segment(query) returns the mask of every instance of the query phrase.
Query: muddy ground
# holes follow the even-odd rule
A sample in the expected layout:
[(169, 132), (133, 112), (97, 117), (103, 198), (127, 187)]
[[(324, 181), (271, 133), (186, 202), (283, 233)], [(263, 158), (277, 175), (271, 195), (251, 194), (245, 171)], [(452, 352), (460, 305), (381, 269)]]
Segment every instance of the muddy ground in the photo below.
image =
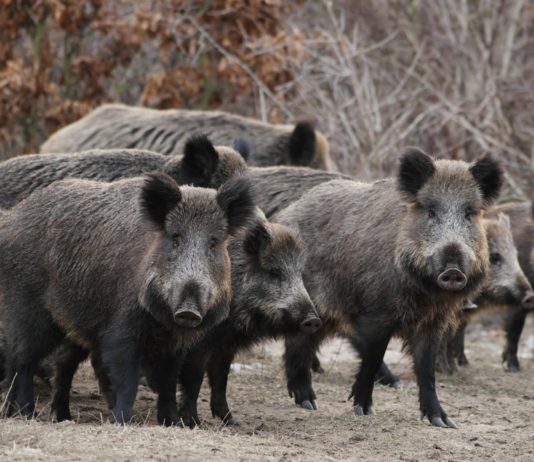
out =
[(29, 422), (15, 418), (0, 421), (0, 460), (233, 460), (319, 460), (323, 461), (356, 460), (430, 460), (463, 461), (467, 460), (534, 461), (534, 326), (530, 319), (522, 339), (520, 354), (524, 371), (518, 374), (505, 373), (500, 362), (500, 353), (504, 338), (499, 328), (482, 328), (480, 323), (473, 324), (468, 330), (467, 353), (472, 365), (454, 377), (439, 375), (438, 380), (439, 394), (443, 405), (459, 426), (459, 430), (438, 429), (419, 419), (417, 392), (409, 358), (402, 354), (398, 342), (391, 346), (386, 358), (393, 370), (401, 376), (404, 385), (400, 391), (378, 386), (374, 394), (377, 416), (355, 417), (347, 399), (357, 361), (349, 347), (341, 340), (334, 340), (323, 348), (321, 356), (327, 373), (314, 376), (320, 409), (313, 412), (296, 407), (287, 395), (280, 360), (281, 344), (272, 343), (240, 356), (234, 365), (229, 384), (229, 402), (241, 424), (234, 428), (223, 428), (209, 413), (207, 388), (203, 388), (199, 410), (204, 420), (202, 429), (158, 428), (154, 418), (155, 401), (152, 393), (142, 386), (136, 405), (137, 423), (126, 427), (105, 423), (109, 414), (98, 390), (89, 365), (84, 365), (76, 377), (72, 402), (74, 422), (52, 423), (49, 417), (49, 390), (39, 385), (39, 419)]

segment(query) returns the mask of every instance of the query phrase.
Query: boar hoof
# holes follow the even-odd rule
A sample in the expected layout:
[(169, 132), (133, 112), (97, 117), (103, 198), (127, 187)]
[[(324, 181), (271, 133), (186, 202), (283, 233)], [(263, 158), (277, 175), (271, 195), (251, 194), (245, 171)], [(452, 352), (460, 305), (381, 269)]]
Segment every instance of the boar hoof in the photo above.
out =
[(370, 404), (365, 411), (363, 406), (357, 403), (354, 407), (354, 413), (356, 416), (371, 415), (375, 415), (376, 413), (373, 408)]
[(469, 366), (469, 362), (467, 358), (468, 357), (464, 355), (466, 354), (461, 353), (458, 357), (456, 361), (458, 362), (458, 366), (467, 367)]
[(516, 373), (520, 372), (521, 370), (519, 365), (516, 365), (512, 364), (514, 365), (509, 365), (505, 368), (507, 372)]
[(324, 368), (319, 364), (320, 365), (316, 365), (312, 366), (312, 371), (318, 374), (324, 374), (325, 372)]
[(394, 380), (390, 385), (391, 388), (397, 389), (397, 390), (402, 388), (402, 385), (400, 381), (398, 380)]
[(301, 403), (301, 407), (308, 410), (316, 410), (318, 409), (317, 404), (315, 400), (309, 401), (311, 400), (305, 400)]
[(451, 428), (456, 429), (458, 428), (453, 420), (447, 417), (445, 417), (445, 423), (442, 418), (438, 416), (434, 416), (436, 417), (432, 417), (431, 422), (432, 425), (436, 427), (445, 428)]

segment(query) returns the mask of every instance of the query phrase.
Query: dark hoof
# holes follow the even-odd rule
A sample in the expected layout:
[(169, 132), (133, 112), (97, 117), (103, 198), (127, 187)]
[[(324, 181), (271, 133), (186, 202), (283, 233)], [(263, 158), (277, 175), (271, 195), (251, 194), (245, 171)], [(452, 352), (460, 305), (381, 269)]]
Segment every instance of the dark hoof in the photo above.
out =
[(301, 407), (308, 410), (316, 410), (318, 409), (316, 401), (315, 401), (306, 400), (301, 403)]
[(470, 365), (469, 360), (468, 362), (467, 358), (459, 358), (457, 361), (459, 366), (464, 367), (469, 367)]
[(521, 370), (520, 366), (516, 365), (509, 365), (511, 366), (506, 366), (505, 369), (507, 372), (516, 373), (520, 372)]
[(72, 420), (72, 416), (71, 416), (70, 412), (57, 412), (56, 410), (56, 421), (59, 422), (68, 421)]
[(373, 407), (372, 406), (368, 406), (367, 410), (363, 410), (365, 409), (359, 404), (354, 405), (354, 414), (357, 416), (370, 415), (374, 415), (376, 414)]
[(324, 368), (320, 365), (312, 368), (313, 372), (314, 372), (318, 374), (324, 374), (325, 372)]
[(456, 429), (458, 428), (454, 421), (451, 419), (447, 417), (445, 417), (445, 422), (440, 416), (436, 416), (431, 419), (431, 424), (436, 427), (445, 428), (451, 428)]

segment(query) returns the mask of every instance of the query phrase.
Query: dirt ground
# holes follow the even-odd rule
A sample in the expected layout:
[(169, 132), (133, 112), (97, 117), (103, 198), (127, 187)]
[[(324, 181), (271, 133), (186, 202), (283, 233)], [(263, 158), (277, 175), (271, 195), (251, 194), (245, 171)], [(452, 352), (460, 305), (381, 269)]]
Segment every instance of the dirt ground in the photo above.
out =
[(438, 376), (439, 394), (443, 405), (459, 426), (459, 430), (438, 429), (419, 419), (417, 392), (409, 358), (402, 353), (398, 343), (392, 344), (386, 358), (393, 370), (402, 377), (403, 386), (399, 391), (377, 385), (374, 396), (376, 416), (355, 417), (347, 398), (358, 361), (344, 341), (336, 339), (323, 347), (321, 357), (326, 373), (314, 376), (315, 389), (319, 398), (319, 410), (312, 412), (296, 407), (287, 395), (280, 359), (281, 344), (271, 343), (239, 357), (233, 367), (229, 385), (229, 401), (235, 416), (241, 423), (240, 427), (224, 428), (209, 414), (207, 387), (203, 388), (198, 412), (205, 420), (200, 429), (162, 428), (156, 425), (154, 417), (155, 404), (154, 395), (142, 386), (135, 406), (138, 423), (124, 427), (105, 423), (109, 414), (97, 388), (89, 365), (84, 365), (76, 378), (72, 400), (72, 410), (77, 422), (51, 423), (49, 416), (49, 392), (45, 386), (39, 386), (39, 419), (28, 422), (17, 418), (0, 420), (0, 460), (207, 460), (347, 460), (462, 461), (467, 460), (534, 461), (534, 327), (531, 318), (523, 334), (520, 354), (523, 370), (520, 374), (505, 373), (499, 360), (504, 338), (499, 328), (486, 329), (476, 322), (468, 330), (467, 353), (472, 365), (454, 377)]

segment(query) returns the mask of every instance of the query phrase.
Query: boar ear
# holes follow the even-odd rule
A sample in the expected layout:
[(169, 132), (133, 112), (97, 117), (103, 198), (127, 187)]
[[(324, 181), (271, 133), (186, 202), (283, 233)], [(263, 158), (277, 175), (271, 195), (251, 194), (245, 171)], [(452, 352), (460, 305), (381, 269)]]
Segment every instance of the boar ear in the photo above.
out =
[(509, 229), (511, 230), (511, 225), (509, 216), (501, 212), (500, 214), (499, 212), (498, 218), (500, 223), (505, 226)]
[(272, 238), (266, 226), (266, 222), (262, 221), (257, 221), (247, 232), (244, 241), (244, 249), (248, 254), (253, 255), (258, 255), (262, 249), (263, 249), (272, 242)]
[(185, 181), (196, 186), (208, 186), (214, 173), (218, 167), (219, 157), (218, 153), (206, 135), (196, 135), (188, 139), (184, 148), (184, 155), (182, 161), (182, 167)]
[(250, 156), (250, 145), (247, 140), (246, 140), (242, 138), (236, 138), (233, 142), (232, 146), (234, 150), (238, 152), (245, 161), (248, 161)]
[(288, 150), (289, 148), (289, 156), (291, 165), (302, 166), (310, 165), (314, 155), (316, 142), (315, 131), (312, 123), (308, 121), (304, 121), (296, 124), (294, 129), (290, 136)]
[(397, 181), (398, 190), (402, 193), (407, 200), (413, 201), (421, 188), (435, 172), (435, 165), (433, 159), (422, 151), (416, 148), (411, 148), (404, 152), (399, 163), (399, 171)]
[(503, 183), (504, 172), (499, 161), (493, 159), (488, 153), (481, 158), (476, 161), (470, 166), (469, 170), (475, 179), (481, 191), (485, 203), (489, 205), (499, 196)]
[(217, 194), (217, 200), (219, 205), (227, 217), (229, 233), (233, 235), (238, 228), (246, 226), (255, 217), (255, 202), (253, 189), (250, 180), (246, 177), (239, 176), (231, 178), (222, 185)]
[(142, 190), (140, 199), (141, 209), (146, 216), (155, 224), (162, 228), (164, 227), (166, 216), (181, 200), (182, 196), (179, 188), (175, 181), (165, 173), (159, 172), (146, 175)]

